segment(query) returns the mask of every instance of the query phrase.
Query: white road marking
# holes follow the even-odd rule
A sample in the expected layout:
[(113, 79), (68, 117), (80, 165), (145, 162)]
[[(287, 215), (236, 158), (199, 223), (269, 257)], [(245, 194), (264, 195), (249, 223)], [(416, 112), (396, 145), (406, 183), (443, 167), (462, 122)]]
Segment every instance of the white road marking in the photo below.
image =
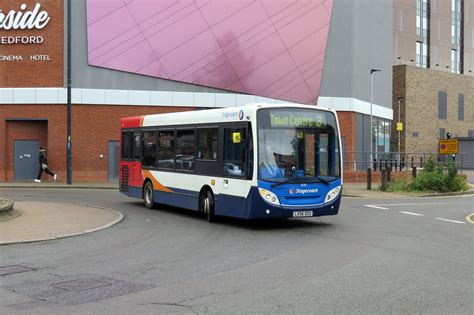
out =
[(368, 207), (377, 209), (388, 210), (388, 208), (378, 206), (372, 205), (365, 205), (365, 207)]
[(411, 215), (416, 216), (425, 216), (422, 214), (416, 213), (404, 211), (400, 211), (400, 213)]
[(377, 204), (380, 206), (410, 206), (427, 205), (451, 205), (454, 203), (402, 203), (400, 204)]
[(459, 221), (453, 220), (442, 218), (437, 217), (436, 219), (435, 217), (435, 219), (448, 222), (461, 224), (465, 224), (466, 222)]

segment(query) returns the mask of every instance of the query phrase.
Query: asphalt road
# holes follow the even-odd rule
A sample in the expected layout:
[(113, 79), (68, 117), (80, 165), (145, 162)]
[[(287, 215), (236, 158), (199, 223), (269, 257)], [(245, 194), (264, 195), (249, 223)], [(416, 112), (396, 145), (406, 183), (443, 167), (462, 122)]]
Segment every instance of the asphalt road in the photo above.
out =
[(234, 220), (211, 224), (196, 214), (173, 208), (147, 210), (140, 201), (125, 197), (111, 190), (1, 189), (0, 195), (20, 201), (56, 201), (107, 207), (121, 211), (126, 216), (123, 222), (109, 229), (81, 236), (37, 243), (0, 246), (0, 266), (16, 265), (29, 268), (24, 272), (0, 276), (0, 314), (62, 314), (215, 313), (265, 313), (418, 314), (474, 314), (474, 225), (466, 220), (467, 215), (474, 212), (474, 197), (426, 198), (395, 200), (371, 200), (356, 198), (344, 198), (339, 216), (292, 220), (284, 224), (280, 222), (258, 222), (250, 223)]

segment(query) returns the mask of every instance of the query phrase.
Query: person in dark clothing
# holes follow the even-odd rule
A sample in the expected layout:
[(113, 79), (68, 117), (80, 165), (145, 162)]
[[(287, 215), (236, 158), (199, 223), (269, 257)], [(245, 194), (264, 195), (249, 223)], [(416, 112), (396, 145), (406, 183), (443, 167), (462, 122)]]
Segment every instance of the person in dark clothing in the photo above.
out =
[(57, 180), (57, 175), (49, 170), (47, 163), (47, 155), (46, 150), (42, 147), (40, 147), (39, 154), (39, 172), (37, 178), (33, 180), (38, 183), (41, 182), (41, 178), (43, 171), (52, 176), (53, 176), (54, 180)]

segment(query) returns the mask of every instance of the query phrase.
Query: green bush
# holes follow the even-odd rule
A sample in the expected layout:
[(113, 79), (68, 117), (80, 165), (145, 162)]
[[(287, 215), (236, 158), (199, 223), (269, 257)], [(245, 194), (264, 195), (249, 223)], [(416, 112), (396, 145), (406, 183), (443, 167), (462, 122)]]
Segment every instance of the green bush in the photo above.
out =
[(410, 181), (404, 178), (401, 179), (392, 181), (388, 183), (386, 192), (387, 191), (390, 192), (399, 192), (408, 191), (408, 186), (410, 183)]
[(437, 171), (427, 172), (422, 170), (419, 175), (407, 186), (408, 191), (416, 192), (417, 191), (443, 192), (448, 192), (449, 190), (448, 186), (445, 179), (445, 176), (441, 173)]
[(389, 183), (387, 190), (393, 192), (399, 191), (420, 192), (450, 192), (467, 190), (468, 186), (466, 180), (463, 176), (458, 175), (458, 168), (455, 162), (449, 158), (443, 163), (436, 163), (432, 156), (431, 156), (425, 164), (425, 168), (419, 173), (417, 177), (410, 182), (410, 180), (405, 178)]

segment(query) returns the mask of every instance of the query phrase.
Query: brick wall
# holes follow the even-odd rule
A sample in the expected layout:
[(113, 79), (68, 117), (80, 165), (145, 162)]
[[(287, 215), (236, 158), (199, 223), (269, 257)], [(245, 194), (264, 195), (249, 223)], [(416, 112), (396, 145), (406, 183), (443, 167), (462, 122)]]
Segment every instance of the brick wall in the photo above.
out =
[[(413, 153), (434, 152), (438, 151), (439, 129), (443, 128), (455, 137), (466, 137), (469, 130), (474, 130), (474, 78), (469, 76), (453, 74), (434, 70), (403, 65), (394, 67), (393, 93), (394, 123), (396, 121), (398, 106), (396, 99), (398, 95), (404, 96), (401, 102), (401, 120), (404, 124), (405, 129), (401, 136), (401, 151)], [(438, 91), (447, 92), (447, 119), (438, 119)], [(464, 94), (464, 120), (458, 120), (458, 94)], [(396, 123), (392, 124), (392, 135), (397, 136)], [(412, 134), (418, 133), (417, 137)]]
[[(46, 10), (50, 18), (49, 23), (42, 29), (11, 30), (6, 31), (2, 29), (0, 36), (5, 37), (28, 36), (43, 36), (44, 42), (40, 44), (0, 44), (0, 55), (7, 56), (9, 55), (22, 56), (23, 60), (21, 61), (6, 60), (0, 61), (0, 87), (60, 87), (64, 86), (63, 75), (63, 65), (64, 17), (63, 0), (1, 0), (0, 7), (5, 14), (11, 10), (18, 12), (21, 4), (27, 4), (27, 10), (33, 10), (37, 2), (41, 5), (40, 11)], [(30, 55), (48, 55), (50, 60), (46, 61), (34, 61), (30, 60)]]
[[(343, 156), (343, 159), (347, 161), (355, 161), (356, 159), (355, 153), (356, 149), (356, 113), (352, 112), (338, 112), (337, 114), (340, 125), (341, 137), (344, 137), (345, 149)], [(344, 167), (343, 169), (344, 173), (349, 171), (353, 171), (354, 163), (344, 163)]]
[[(82, 182), (105, 182), (108, 178), (108, 141), (113, 140), (119, 140), (120, 130), (120, 118), (130, 116), (183, 111), (194, 109), (190, 107), (166, 107), (132, 106), (74, 105), (72, 114), (73, 176), (73, 181)], [(0, 180), (14, 180), (12, 149), (13, 141), (19, 137), (23, 140), (40, 140), (48, 150), (48, 163), (51, 170), (58, 173), (59, 179), (63, 183), (66, 179), (66, 105), (0, 105), (0, 140), (0, 152), (5, 152), (0, 155)], [(47, 119), (47, 136), (41, 136), (42, 132), (32, 123), (12, 124), (6, 119)], [(99, 158), (99, 154), (103, 154), (103, 159)]]

